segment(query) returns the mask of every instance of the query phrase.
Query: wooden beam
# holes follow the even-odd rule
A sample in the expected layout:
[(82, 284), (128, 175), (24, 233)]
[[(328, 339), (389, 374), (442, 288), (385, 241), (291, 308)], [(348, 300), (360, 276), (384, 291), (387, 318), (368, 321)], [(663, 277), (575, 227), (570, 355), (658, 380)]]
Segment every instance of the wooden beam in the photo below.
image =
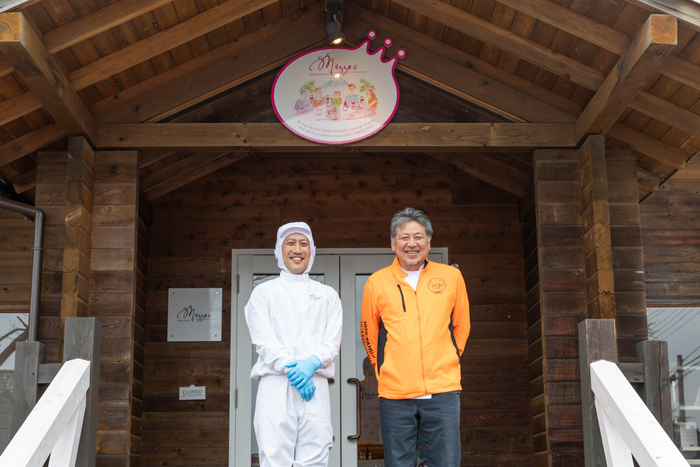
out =
[(314, 151), (319, 152), (340, 151), (357, 152), (373, 150), (377, 151), (412, 152), (470, 150), (481, 152), (486, 150), (501, 151), (507, 148), (519, 148), (574, 147), (574, 124), (501, 123), (489, 124), (482, 123), (460, 124), (389, 124), (374, 136), (358, 142), (345, 145), (333, 146), (315, 143), (301, 138), (289, 131), (280, 123), (260, 123), (256, 124), (234, 123), (198, 123), (194, 124), (103, 124), (98, 127), (98, 148), (167, 148), (186, 151), (218, 151), (222, 150), (243, 151), (259, 150), (279, 152), (290, 151)]
[(54, 123), (41, 128), (1, 146), (0, 147), (0, 167), (10, 163), (24, 156), (40, 149), (67, 136), (66, 132)]
[(666, 15), (650, 15), (638, 32), (627, 51), (618, 61), (576, 122), (576, 137), (580, 142), (588, 135), (594, 133), (606, 133), (626, 108), (677, 43), (677, 23), (674, 17)]
[(36, 186), (37, 169), (32, 169), (28, 171), (11, 178), (11, 182), (15, 191), (19, 194), (23, 193)]
[(230, 153), (207, 164), (196, 168), (186, 173), (182, 174), (178, 177), (163, 184), (145, 194), (146, 200), (151, 201), (172, 191), (229, 165), (247, 156), (250, 153)]
[[(503, 116), (513, 116), (533, 122), (574, 121), (582, 112), (581, 108), (572, 102), (507, 72), (450, 47), (444, 47), (444, 44), (363, 8), (348, 1), (345, 28), (347, 38), (358, 43), (363, 40), (368, 29), (376, 29), (380, 37), (392, 37), (396, 45), (407, 50), (407, 57), (397, 65), (402, 71), (431, 83), (441, 89), (473, 102), (486, 101), (491, 109), (500, 109)], [(652, 158), (676, 168), (684, 167), (688, 154), (627, 126), (617, 124), (611, 129), (615, 134), (610, 135)], [(475, 73), (477, 80), (470, 79), (468, 72)], [(401, 63), (410, 62), (410, 69)], [(505, 92), (499, 83), (506, 83)], [(519, 92), (513, 95), (511, 89), (515, 89)], [(421, 59), (411, 61), (416, 55)], [(483, 88), (483, 94), (475, 93)]]
[[(419, 34), (413, 30), (360, 7), (353, 3), (348, 3), (345, 24), (345, 33), (348, 41), (357, 44), (366, 39), (367, 30), (372, 29), (378, 32), (377, 42), (389, 36), (407, 52), (406, 57), (397, 64), (397, 68), (408, 74), (433, 85), (440, 89), (515, 121), (544, 122), (559, 122), (574, 121), (575, 119), (562, 110), (539, 100), (539, 92), (544, 90), (511, 74), (458, 50), (446, 47), (441, 42)], [(513, 88), (511, 83), (512, 77), (520, 81), (534, 96)]]
[[(151, 79), (158, 80), (159, 86), (152, 86), (149, 80), (136, 86), (149, 86), (150, 92), (140, 95), (118, 107), (112, 108), (98, 117), (100, 123), (131, 123), (156, 121), (257, 76), (285, 63), (300, 52), (320, 44), (326, 40), (325, 23), (325, 15), (319, 3), (317, 7), (309, 8), (307, 13), (262, 29), (186, 63)], [(175, 79), (169, 81), (160, 77), (167, 74), (176, 74)], [(95, 108), (96, 113), (101, 113), (101, 109)], [(207, 56), (213, 54), (216, 61)], [(126, 89), (124, 94), (130, 93), (131, 89)], [(184, 67), (183, 73), (179, 71), (179, 67)]]
[(628, 145), (632, 148), (647, 155), (652, 158), (672, 167), (678, 169), (683, 169), (689, 156), (688, 154), (646, 134), (635, 130), (623, 124), (616, 123), (608, 130), (607, 135), (619, 140)]
[(637, 167), (637, 173), (638, 183), (640, 187), (646, 190), (653, 192), (657, 191), (662, 181), (661, 177), (640, 167)]
[(155, 163), (160, 161), (171, 155), (176, 154), (172, 152), (154, 151), (139, 151), (139, 168), (141, 169)]
[(43, 105), (41, 101), (30, 91), (0, 103), (0, 125), (4, 125), (9, 122), (21, 117), (41, 108)]
[(632, 101), (629, 106), (634, 109), (662, 122), (666, 123), (693, 136), (700, 137), (700, 116), (690, 111), (684, 109), (648, 93), (639, 93)]
[[(622, 31), (606, 25), (549, 0), (505, 0), (501, 2), (519, 11), (583, 39), (604, 49), (620, 55), (624, 54), (630, 46), (631, 41), (630, 36)], [(700, 66), (674, 55), (668, 55), (665, 61), (659, 66), (658, 71), (671, 78), (700, 90)]]
[(517, 56), (592, 90), (596, 90), (602, 84), (604, 77), (602, 73), (553, 50), (545, 47), (460, 9), (438, 0), (394, 0), (394, 2), (445, 25)]
[[(324, 14), (321, 2), (310, 5), (304, 12), (299, 11), (276, 22), (244, 36), (234, 42), (230, 42), (173, 68), (128, 88), (93, 105), (92, 112), (101, 121), (99, 117), (122, 106), (159, 89), (170, 83), (236, 55), (246, 49), (297, 27)], [(102, 117), (103, 120), (110, 117)]]
[(692, 0), (627, 0), (628, 2), (636, 5), (649, 11), (671, 15), (675, 16), (679, 20), (683, 22), (696, 31), (700, 32), (700, 4)]
[(450, 153), (429, 153), (430, 156), (453, 167), (501, 189), (519, 197), (524, 197), (528, 189), (531, 189), (533, 185), (533, 178), (525, 173), (518, 170), (485, 154), (477, 153), (464, 154)]
[[(173, 0), (121, 0), (54, 29), (44, 34), (42, 40), (49, 53), (53, 54), (77, 43), (125, 22), (156, 8), (172, 1)], [(10, 73), (15, 70), (10, 63), (0, 58), (0, 77)]]
[(148, 37), (76, 70), (69, 75), (70, 80), (74, 87), (79, 90), (105, 79), (133, 66), (218, 28), (276, 2), (278, 0), (238, 0), (221, 4), (172, 27)]
[(140, 189), (144, 194), (190, 171), (207, 164), (219, 158), (223, 157), (227, 153), (196, 153), (167, 166), (140, 179)]
[(11, 11), (15, 11), (20, 10), (38, 2), (42, 0), (0, 0), (0, 13)]
[(95, 142), (96, 126), (94, 119), (64, 75), (60, 67), (50, 56), (39, 37), (21, 13), (2, 13), (0, 17), (0, 50), (34, 94), (38, 98), (57, 123), (67, 132), (74, 135), (82, 135), (92, 142)]
[(56, 53), (89, 38), (133, 19), (168, 3), (173, 0), (120, 0), (50, 31), (44, 34), (43, 39), (44, 44), (50, 53)]

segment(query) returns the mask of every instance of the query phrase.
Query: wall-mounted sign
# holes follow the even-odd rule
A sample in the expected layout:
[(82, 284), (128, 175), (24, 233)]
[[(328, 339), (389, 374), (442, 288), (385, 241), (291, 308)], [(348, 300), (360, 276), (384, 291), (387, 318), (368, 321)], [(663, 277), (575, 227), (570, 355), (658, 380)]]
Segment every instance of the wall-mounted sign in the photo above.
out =
[[(385, 51), (383, 47), (372, 53), (369, 50), (369, 41), (365, 41), (354, 49), (329, 47), (314, 50), (306, 53), (289, 62), (278, 74), (272, 89), (272, 101), (275, 112), (282, 123), (290, 130), (301, 137), (315, 142), (329, 144), (346, 144), (366, 138), (378, 132), (391, 120), (398, 106), (399, 92), (394, 73), (397, 58), (381, 59)], [(407, 53), (401, 48), (397, 53), (398, 58), (404, 58)], [(367, 36), (371, 39), (377, 38), (376, 32), (370, 31)], [(387, 37), (383, 44), (389, 48), (392, 43)]]
[(167, 333), (169, 342), (196, 341), (222, 341), (222, 288), (171, 288), (168, 292), (168, 328)]
[(188, 387), (179, 387), (179, 400), (206, 400), (206, 386), (197, 386), (191, 385)]

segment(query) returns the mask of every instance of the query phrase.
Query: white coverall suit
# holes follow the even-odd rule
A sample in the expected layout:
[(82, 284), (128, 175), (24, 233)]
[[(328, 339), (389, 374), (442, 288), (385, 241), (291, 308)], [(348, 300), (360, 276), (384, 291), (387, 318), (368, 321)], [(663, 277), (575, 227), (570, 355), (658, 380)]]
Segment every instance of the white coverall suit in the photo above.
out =
[[(254, 419), (254, 427), (258, 444), (261, 467), (327, 467), (333, 436), (331, 423), (329, 390), (327, 378), (334, 376), (334, 363), (338, 356), (342, 331), (342, 312), (340, 300), (334, 289), (310, 279), (308, 273), (311, 268), (315, 251), (310, 229), (305, 223), (294, 223), (302, 228), (280, 231), (275, 252), (282, 270), (280, 277), (257, 286), (245, 308), (245, 315), (252, 341), (259, 355), (250, 377), (260, 381), (257, 396)], [(304, 274), (289, 273), (281, 256), (281, 243), (290, 233), (303, 233), (311, 243), (311, 260)], [(297, 388), (290, 385), (286, 375), (288, 369), (284, 365), (313, 355), (319, 358), (321, 365), (312, 378), (316, 390), (310, 401), (305, 401)]]

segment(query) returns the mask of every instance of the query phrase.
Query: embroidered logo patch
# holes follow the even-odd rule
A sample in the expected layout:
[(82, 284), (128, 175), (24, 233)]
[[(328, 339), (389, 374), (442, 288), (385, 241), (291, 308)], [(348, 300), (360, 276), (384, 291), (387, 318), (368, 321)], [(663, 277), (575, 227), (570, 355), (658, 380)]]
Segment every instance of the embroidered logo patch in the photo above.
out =
[(429, 283), (429, 290), (436, 294), (441, 294), (446, 288), (446, 283), (444, 279), (440, 278), (433, 278)]
[(315, 300), (313, 301), (320, 300), (322, 299), (322, 297), (315, 296), (314, 294), (311, 294), (309, 297), (310, 300)]

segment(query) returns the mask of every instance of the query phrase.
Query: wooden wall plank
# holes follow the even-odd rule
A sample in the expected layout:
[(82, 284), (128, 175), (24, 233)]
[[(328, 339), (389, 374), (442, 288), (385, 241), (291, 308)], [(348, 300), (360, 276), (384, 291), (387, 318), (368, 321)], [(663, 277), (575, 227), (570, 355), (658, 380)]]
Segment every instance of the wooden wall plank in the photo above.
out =
[(700, 262), (700, 197), (697, 192), (697, 187), (700, 183), (700, 160), (697, 156), (688, 163), (685, 169), (678, 171), (653, 194), (640, 204), (641, 224), (641, 232), (643, 243), (643, 258), (647, 293), (645, 302), (649, 306), (676, 306), (683, 305), (696, 306), (700, 301), (700, 278), (697, 273)]

